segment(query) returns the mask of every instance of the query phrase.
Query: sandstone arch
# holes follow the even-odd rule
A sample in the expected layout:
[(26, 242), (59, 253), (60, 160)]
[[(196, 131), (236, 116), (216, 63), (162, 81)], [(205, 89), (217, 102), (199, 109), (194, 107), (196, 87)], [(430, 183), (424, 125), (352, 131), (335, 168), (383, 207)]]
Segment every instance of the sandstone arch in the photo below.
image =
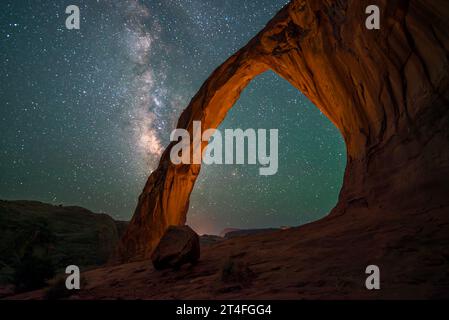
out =
[[(414, 214), (436, 209), (447, 214), (449, 202), (449, 111), (449, 4), (444, 0), (417, 0), (375, 0), (381, 9), (381, 31), (369, 31), (365, 29), (365, 8), (373, 1), (347, 0), (336, 1), (318, 0), (294, 0), (272, 19), (262, 31), (245, 46), (215, 70), (191, 101), (180, 117), (177, 127), (192, 130), (193, 120), (201, 120), (204, 128), (215, 128), (220, 124), (247, 84), (258, 74), (271, 69), (305, 94), (341, 131), (347, 146), (348, 158), (344, 181), (338, 204), (325, 220), (344, 221), (345, 216), (381, 217), (394, 214), (403, 215), (406, 220)], [(141, 195), (134, 215), (117, 251), (117, 257), (121, 262), (148, 257), (167, 227), (185, 223), (190, 193), (200, 169), (199, 165), (173, 165), (169, 158), (171, 143), (163, 154), (158, 167), (150, 176)]]

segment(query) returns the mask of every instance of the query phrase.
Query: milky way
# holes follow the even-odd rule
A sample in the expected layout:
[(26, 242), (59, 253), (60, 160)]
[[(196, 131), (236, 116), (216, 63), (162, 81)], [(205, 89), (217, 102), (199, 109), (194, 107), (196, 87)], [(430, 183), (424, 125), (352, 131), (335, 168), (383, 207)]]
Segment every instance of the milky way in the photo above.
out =
[[(60, 204), (84, 206), (98, 212), (106, 212), (119, 219), (129, 219), (148, 175), (157, 165), (160, 154), (169, 141), (169, 135), (180, 113), (211, 72), (229, 56), (248, 42), (287, 1), (243, 1), (187, 0), (147, 1), (142, 0), (88, 1), (44, 1), (6, 0), (1, 2), (0, 56), (1, 62), (0, 89), (2, 113), (0, 119), (1, 134), (0, 139), (0, 199), (32, 199)], [(262, 227), (299, 224), (322, 217), (335, 204), (341, 184), (345, 162), (344, 144), (338, 131), (306, 98), (284, 80), (269, 72), (253, 80), (220, 128), (279, 128), (279, 173), (272, 177), (259, 177), (256, 166), (203, 166), (192, 196), (188, 220), (198, 231), (218, 233), (224, 227)], [(77, 3), (81, 13), (81, 30), (65, 29), (65, 6)]]
[(150, 156), (150, 167), (154, 166), (154, 163), (161, 154), (163, 150), (162, 144), (156, 133), (162, 129), (158, 127), (158, 110), (163, 107), (160, 94), (165, 92), (164, 88), (160, 86), (164, 76), (163, 72), (156, 73), (152, 70), (150, 58), (152, 48), (158, 40), (158, 31), (157, 22), (152, 23), (156, 26), (148, 30), (144, 24), (145, 19), (151, 18), (151, 14), (148, 8), (136, 1), (125, 1), (126, 9), (127, 21), (123, 37), (129, 52), (129, 56), (132, 61), (136, 63), (136, 76), (130, 84), (130, 101), (132, 101), (130, 113), (132, 121), (134, 125), (135, 137), (134, 143), (139, 151)]

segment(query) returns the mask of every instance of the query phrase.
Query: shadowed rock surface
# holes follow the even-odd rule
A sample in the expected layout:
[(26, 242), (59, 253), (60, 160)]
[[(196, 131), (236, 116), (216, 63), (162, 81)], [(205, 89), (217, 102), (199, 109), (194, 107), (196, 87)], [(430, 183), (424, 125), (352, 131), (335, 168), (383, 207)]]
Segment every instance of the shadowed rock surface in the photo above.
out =
[[(448, 52), (449, 48), (449, 3), (443, 0), (377, 1), (381, 11), (381, 30), (368, 31), (365, 27), (365, 9), (372, 2), (356, 0), (329, 1), (325, 0), (293, 0), (272, 19), (263, 30), (246, 45), (215, 70), (191, 101), (180, 117), (178, 127), (192, 132), (193, 121), (201, 121), (203, 130), (217, 127), (251, 80), (262, 72), (271, 69), (307, 96), (339, 129), (347, 145), (347, 165), (338, 204), (324, 221), (332, 220), (342, 231), (358, 238), (361, 226), (373, 228), (390, 216), (399, 215), (403, 221), (413, 219), (420, 214), (430, 215), (430, 211), (439, 211), (447, 217), (449, 202), (449, 78)], [(166, 148), (158, 168), (150, 176), (141, 195), (133, 217), (117, 250), (116, 261), (123, 262), (148, 258), (169, 225), (181, 225), (185, 224), (190, 194), (200, 169), (200, 165), (173, 165), (168, 157), (175, 141)], [(315, 223), (316, 234), (324, 234), (321, 223)], [(364, 225), (368, 217), (377, 219), (370, 225)]]
[(160, 241), (153, 253), (151, 258), (154, 266), (157, 270), (172, 268), (176, 269), (187, 263), (194, 264), (200, 259), (200, 240), (198, 235), (188, 226), (170, 226)]

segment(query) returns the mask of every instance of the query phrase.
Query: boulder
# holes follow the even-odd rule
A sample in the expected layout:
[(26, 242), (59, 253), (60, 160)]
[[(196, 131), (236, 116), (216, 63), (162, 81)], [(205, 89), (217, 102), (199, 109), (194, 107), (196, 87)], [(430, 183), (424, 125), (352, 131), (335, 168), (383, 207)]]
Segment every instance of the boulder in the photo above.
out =
[(151, 257), (155, 269), (160, 270), (170, 268), (174, 268), (176, 269), (187, 263), (195, 264), (200, 259), (200, 243), (198, 234), (188, 226), (170, 226), (161, 239)]

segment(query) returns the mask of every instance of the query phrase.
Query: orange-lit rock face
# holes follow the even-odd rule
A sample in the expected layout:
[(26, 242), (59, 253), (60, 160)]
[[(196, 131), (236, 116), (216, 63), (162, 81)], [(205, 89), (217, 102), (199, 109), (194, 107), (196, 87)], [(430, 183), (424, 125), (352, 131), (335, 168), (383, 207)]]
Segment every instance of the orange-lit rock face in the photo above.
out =
[[(200, 120), (204, 128), (217, 128), (250, 80), (269, 68), (287, 80), (310, 99), (341, 131), (347, 146), (348, 162), (339, 202), (331, 214), (334, 218), (361, 207), (388, 213), (394, 211), (408, 213), (449, 205), (449, 92), (448, 88), (449, 56), (449, 4), (446, 0), (375, 1), (381, 9), (381, 30), (370, 31), (365, 28), (365, 9), (372, 1), (294, 0), (280, 11), (256, 37), (213, 72), (181, 115), (177, 126), (192, 131), (192, 121)], [(185, 224), (189, 197), (200, 169), (200, 165), (173, 165), (169, 158), (172, 143), (163, 154), (158, 168), (150, 176), (141, 195), (134, 215), (117, 251), (117, 259), (124, 261), (147, 258), (168, 226)]]

